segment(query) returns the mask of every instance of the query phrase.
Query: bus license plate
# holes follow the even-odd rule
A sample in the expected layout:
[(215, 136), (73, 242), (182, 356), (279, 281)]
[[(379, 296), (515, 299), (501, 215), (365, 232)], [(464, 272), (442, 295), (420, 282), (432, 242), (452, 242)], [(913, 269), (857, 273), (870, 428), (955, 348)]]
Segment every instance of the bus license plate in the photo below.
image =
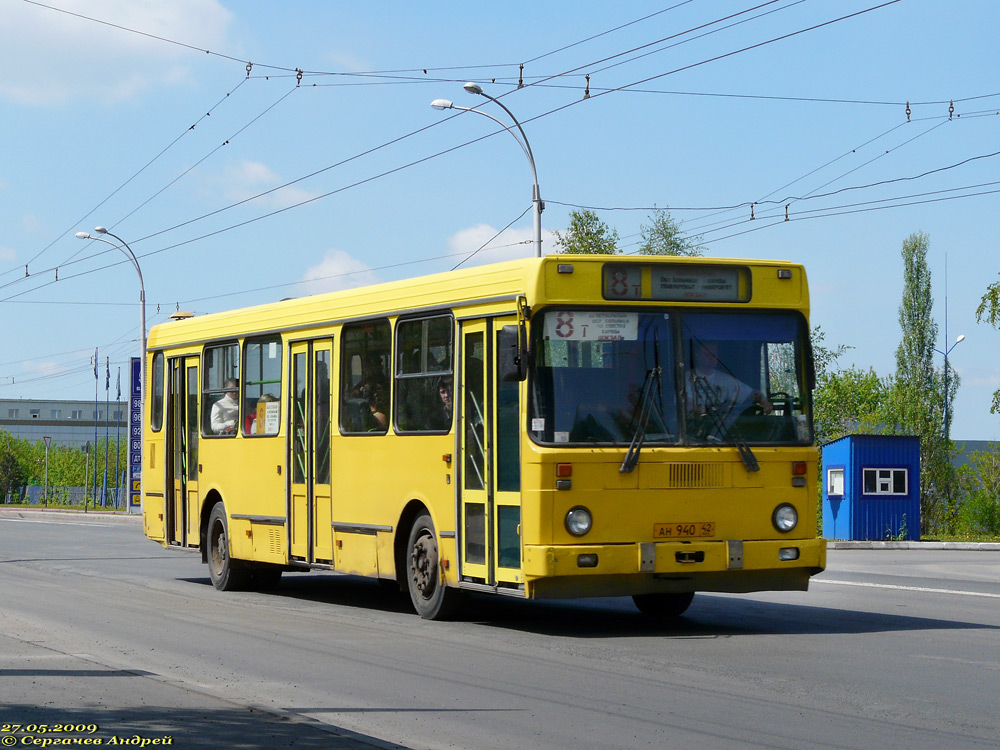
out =
[(691, 523), (662, 523), (654, 524), (654, 539), (678, 539), (704, 537), (713, 537), (715, 534), (715, 527), (714, 522), (695, 522)]

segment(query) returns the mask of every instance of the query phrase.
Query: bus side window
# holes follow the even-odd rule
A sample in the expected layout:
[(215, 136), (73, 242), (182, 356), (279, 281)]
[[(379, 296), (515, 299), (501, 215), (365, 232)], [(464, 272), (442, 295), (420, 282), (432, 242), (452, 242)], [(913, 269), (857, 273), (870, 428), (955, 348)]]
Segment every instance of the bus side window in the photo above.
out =
[(386, 433), (390, 419), (389, 398), (390, 383), (389, 368), (391, 353), (391, 328), (387, 318), (345, 326), (341, 340), (342, 350), (341, 361), (347, 364), (341, 370), (340, 421), (341, 433), (348, 434)]
[(281, 421), (281, 402), (280, 397), (282, 393), (281, 368), (282, 347), (280, 337), (272, 336), (256, 339), (247, 339), (244, 351), (244, 386), (242, 394), (242, 428), (245, 435), (277, 435)]
[(153, 357), (151, 383), (151, 410), (150, 427), (156, 433), (161, 430), (163, 422), (164, 394), (164, 352), (157, 352)]
[(239, 346), (236, 342), (219, 346), (207, 347), (204, 353), (202, 411), (202, 435), (233, 436), (238, 431), (239, 411)]
[(405, 320), (398, 323), (396, 335), (395, 409), (396, 429), (400, 432), (446, 432), (451, 429), (453, 410), (453, 320), (449, 314), (430, 318)]

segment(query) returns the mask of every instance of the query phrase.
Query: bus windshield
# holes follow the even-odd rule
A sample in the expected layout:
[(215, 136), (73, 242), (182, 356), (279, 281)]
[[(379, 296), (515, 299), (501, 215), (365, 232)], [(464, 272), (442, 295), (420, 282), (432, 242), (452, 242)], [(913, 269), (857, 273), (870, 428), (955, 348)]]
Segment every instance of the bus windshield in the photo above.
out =
[(804, 382), (806, 321), (797, 313), (600, 310), (547, 310), (533, 318), (534, 348), (529, 429), (538, 443), (628, 445), (638, 439), (645, 445), (806, 444), (812, 442), (808, 392)]

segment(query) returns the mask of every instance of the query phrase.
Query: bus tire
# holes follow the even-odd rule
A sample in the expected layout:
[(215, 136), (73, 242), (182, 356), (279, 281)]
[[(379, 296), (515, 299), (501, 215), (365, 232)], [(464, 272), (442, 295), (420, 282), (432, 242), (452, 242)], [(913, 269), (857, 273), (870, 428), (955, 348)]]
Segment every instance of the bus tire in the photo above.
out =
[(221, 591), (229, 591), (240, 590), (246, 587), (250, 579), (250, 572), (244, 564), (232, 559), (230, 555), (228, 525), (224, 505), (220, 502), (214, 506), (209, 517), (207, 532), (208, 554), (207, 554), (210, 576), (214, 587)]
[(445, 585), (441, 576), (437, 538), (430, 515), (425, 511), (417, 516), (410, 531), (407, 548), (407, 586), (414, 609), (423, 619), (434, 620), (446, 619), (454, 613), (457, 608), (460, 592)]
[(632, 598), (635, 605), (643, 615), (661, 618), (678, 617), (686, 611), (692, 602), (695, 592), (684, 592), (682, 593), (654, 593), (633, 595)]

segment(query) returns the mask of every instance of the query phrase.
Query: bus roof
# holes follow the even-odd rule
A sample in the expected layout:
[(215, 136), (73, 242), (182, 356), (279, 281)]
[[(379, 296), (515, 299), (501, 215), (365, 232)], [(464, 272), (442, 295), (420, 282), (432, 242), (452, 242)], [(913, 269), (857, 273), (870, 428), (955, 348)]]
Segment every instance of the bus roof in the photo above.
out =
[[(599, 276), (603, 264), (743, 266), (753, 271), (769, 268), (798, 269), (795, 294), (785, 296), (775, 307), (805, 309), (807, 301), (804, 270), (801, 265), (785, 261), (666, 256), (560, 255), (515, 260), (344, 290), (288, 299), (227, 311), (187, 317), (179, 316), (151, 328), (147, 344), (149, 350), (267, 332), (313, 328), (341, 321), (473, 305), (494, 306), (498, 311), (513, 310), (518, 296), (525, 296), (529, 305), (566, 298), (560, 294), (546, 296), (546, 272), (557, 273), (558, 266), (571, 266), (585, 273), (576, 276)], [(600, 286), (591, 289), (589, 299), (600, 299)]]

